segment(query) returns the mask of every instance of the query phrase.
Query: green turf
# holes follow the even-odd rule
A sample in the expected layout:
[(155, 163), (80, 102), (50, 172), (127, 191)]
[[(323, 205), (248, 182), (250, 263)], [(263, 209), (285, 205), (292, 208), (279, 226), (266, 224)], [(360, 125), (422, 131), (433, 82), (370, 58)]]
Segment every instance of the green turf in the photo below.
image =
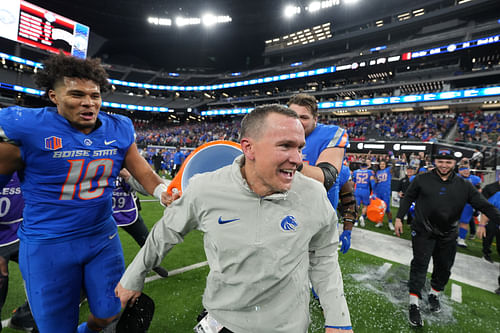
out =
[[(378, 275), (378, 269), (387, 261), (352, 249), (346, 255), (339, 255), (344, 278), (344, 287), (355, 332), (413, 332), (407, 322), (407, 306), (408, 298), (406, 284), (408, 277), (408, 266), (393, 263), (389, 271), (382, 277)], [(425, 327), (416, 331), (425, 332), (448, 332), (452, 333), (465, 332), (500, 332), (499, 320), (500, 314), (500, 297), (492, 293), (450, 280), (443, 296), (443, 311), (438, 314), (430, 314), (424, 299), (422, 306)], [(177, 332), (192, 332), (196, 317), (202, 309), (201, 300), (209, 267), (203, 267), (197, 269), (146, 284), (144, 291), (154, 299), (156, 306), (155, 316), (150, 329), (152, 333)], [(182, 244), (175, 247), (164, 260), (163, 266), (170, 270), (205, 260), (201, 233), (196, 231), (190, 233)], [(24, 302), (24, 294), (17, 264), (11, 263), (9, 267), (11, 276), (8, 298), (2, 314), (4, 319), (10, 316), (10, 311)], [(141, 213), (149, 228), (161, 217), (163, 209), (156, 202), (143, 202)], [(121, 229), (120, 234), (127, 264), (133, 259), (139, 248), (132, 238)], [(309, 333), (324, 332), (321, 308), (316, 301), (311, 301), (312, 321)], [(450, 299), (451, 282), (463, 287), (462, 291), (463, 304), (456, 303)], [(380, 229), (374, 227), (373, 223), (367, 222), (366, 229), (392, 234), (386, 227)], [(82, 305), (80, 321), (85, 321), (88, 314), (88, 305)], [(471, 246), (470, 251), (479, 255), (476, 248)], [(7, 328), (1, 332), (17, 332)], [(408, 238), (409, 234), (407, 229), (403, 237)]]

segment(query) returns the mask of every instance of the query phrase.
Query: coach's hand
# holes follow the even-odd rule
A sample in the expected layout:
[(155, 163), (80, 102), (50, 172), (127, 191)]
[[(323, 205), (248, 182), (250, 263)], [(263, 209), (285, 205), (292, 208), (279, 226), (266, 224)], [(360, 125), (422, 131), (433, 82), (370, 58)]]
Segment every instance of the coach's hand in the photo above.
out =
[(131, 307), (134, 304), (137, 299), (141, 294), (141, 292), (127, 289), (122, 286), (119, 282), (115, 289), (115, 293), (116, 297), (120, 298), (122, 308), (123, 308), (127, 307), (126, 306), (128, 302)]
[(399, 237), (402, 233), (403, 235), (403, 227), (402, 220), (400, 218), (396, 218), (394, 227), (395, 229), (395, 234)]
[(161, 193), (161, 203), (166, 207), (170, 205), (173, 201), (174, 201), (181, 197), (180, 196), (178, 192), (175, 192), (171, 195), (169, 195), (167, 191)]

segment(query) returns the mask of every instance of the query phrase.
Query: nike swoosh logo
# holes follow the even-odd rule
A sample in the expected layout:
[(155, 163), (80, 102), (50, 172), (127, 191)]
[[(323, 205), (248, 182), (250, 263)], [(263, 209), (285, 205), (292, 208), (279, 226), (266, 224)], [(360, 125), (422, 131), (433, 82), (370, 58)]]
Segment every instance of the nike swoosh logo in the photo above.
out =
[(110, 240), (114, 238), (118, 233), (117, 231), (116, 233), (115, 233), (107, 238), (111, 239)]
[(117, 141), (115, 140), (107, 141), (106, 139), (104, 142), (105, 145), (109, 145)]
[(239, 218), (235, 219), (223, 220), (222, 219), (221, 215), (218, 220), (219, 225), (220, 224), (224, 224), (240, 220)]

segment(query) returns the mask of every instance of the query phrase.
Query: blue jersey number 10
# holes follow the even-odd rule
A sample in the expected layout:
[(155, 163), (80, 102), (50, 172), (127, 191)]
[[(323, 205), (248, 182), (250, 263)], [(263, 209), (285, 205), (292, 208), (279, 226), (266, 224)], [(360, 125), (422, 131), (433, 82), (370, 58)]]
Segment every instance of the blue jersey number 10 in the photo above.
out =
[[(113, 160), (109, 159), (99, 159), (91, 161), (85, 168), (85, 159), (79, 159), (77, 160), (67, 160), (71, 165), (65, 182), (62, 187), (61, 194), (59, 200), (73, 200), (75, 197), (75, 193), (78, 192), (78, 197), (82, 200), (89, 200), (97, 198), (103, 194), (105, 189), (108, 184), (108, 180), (111, 175), (113, 166)], [(101, 167), (103, 170), (101, 175), (97, 181), (97, 186), (92, 190), (92, 181), (96, 178), (97, 172)], [(81, 177), (82, 173), (84, 173), (83, 179)]]

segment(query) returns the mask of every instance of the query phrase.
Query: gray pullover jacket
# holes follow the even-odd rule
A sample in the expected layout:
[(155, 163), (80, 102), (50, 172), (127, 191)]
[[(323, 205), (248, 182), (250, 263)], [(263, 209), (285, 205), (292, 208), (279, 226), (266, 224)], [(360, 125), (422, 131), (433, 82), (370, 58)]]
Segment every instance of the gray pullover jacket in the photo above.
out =
[(163, 217), (153, 227), (146, 242), (126, 271), (121, 280), (123, 287), (132, 290), (142, 290), (147, 272), (160, 264), (162, 259), (175, 244), (180, 243), (188, 232), (194, 229), (204, 231), (204, 246), (210, 269), (203, 298), (203, 305), (214, 318), (229, 329), (238, 333), (289, 332), (306, 333), (309, 325), (309, 278), (320, 298), (325, 316), (325, 325), (351, 327), (350, 317), (343, 289), (343, 282), (338, 260), (337, 248), (339, 239), (336, 214), (328, 200), (322, 184), (299, 173), (295, 175), (290, 191), (261, 197), (250, 190), (240, 171), (243, 156), (239, 156), (231, 165), (212, 172), (194, 176), (182, 196), (166, 209)]

